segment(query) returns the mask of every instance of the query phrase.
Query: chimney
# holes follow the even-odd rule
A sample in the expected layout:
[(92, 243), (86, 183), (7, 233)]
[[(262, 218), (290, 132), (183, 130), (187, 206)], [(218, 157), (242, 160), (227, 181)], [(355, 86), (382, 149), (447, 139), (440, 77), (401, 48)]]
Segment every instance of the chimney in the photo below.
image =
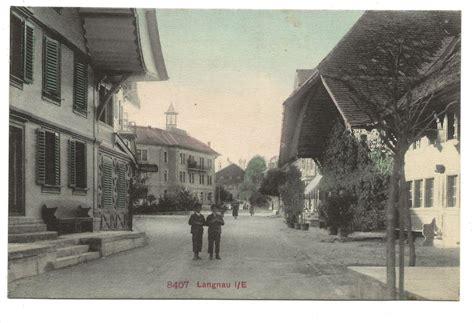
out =
[(211, 142), (208, 142), (208, 146), (211, 147)]

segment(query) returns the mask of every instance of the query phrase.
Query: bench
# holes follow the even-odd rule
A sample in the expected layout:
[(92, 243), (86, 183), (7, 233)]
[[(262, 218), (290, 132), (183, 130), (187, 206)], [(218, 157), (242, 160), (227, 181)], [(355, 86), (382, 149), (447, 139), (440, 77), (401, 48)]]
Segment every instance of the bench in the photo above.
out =
[(93, 231), (93, 218), (89, 215), (90, 207), (80, 202), (68, 200), (62, 200), (58, 201), (52, 201), (42, 206), (42, 216), (48, 231), (56, 231), (60, 235), (72, 233), (91, 232)]

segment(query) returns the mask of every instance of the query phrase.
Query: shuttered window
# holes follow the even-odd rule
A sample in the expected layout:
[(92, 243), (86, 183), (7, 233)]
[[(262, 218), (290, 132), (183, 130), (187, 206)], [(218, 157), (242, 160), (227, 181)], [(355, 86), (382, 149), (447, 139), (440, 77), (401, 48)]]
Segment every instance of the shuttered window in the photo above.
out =
[(60, 65), (60, 46), (59, 42), (49, 37), (44, 37), (43, 54), (43, 96), (48, 99), (60, 105), (61, 99), (61, 95), (60, 72), (61, 74)]
[(113, 166), (111, 158), (104, 157), (102, 161), (102, 208), (113, 208), (113, 177), (112, 179), (113, 171)]
[(11, 80), (17, 83), (32, 83), (33, 79), (33, 65), (34, 43), (34, 30), (32, 26), (24, 21), (19, 17), (11, 13), (10, 18), (10, 70)]
[(38, 184), (53, 187), (60, 187), (60, 138), (59, 133), (42, 129), (37, 129), (37, 141), (36, 180)]
[(73, 100), (74, 110), (84, 115), (87, 115), (88, 91), (88, 75), (87, 64), (75, 56), (74, 69), (74, 81), (73, 88), (74, 86), (73, 96)]
[(116, 207), (119, 208), (126, 208), (127, 206), (127, 202), (126, 204), (127, 199), (126, 170), (126, 165), (122, 163), (118, 163), (117, 184), (117, 200)]
[(87, 157), (86, 144), (82, 142), (74, 140), (69, 140), (68, 145), (68, 154), (69, 182), (69, 186), (73, 188), (83, 189), (87, 189)]

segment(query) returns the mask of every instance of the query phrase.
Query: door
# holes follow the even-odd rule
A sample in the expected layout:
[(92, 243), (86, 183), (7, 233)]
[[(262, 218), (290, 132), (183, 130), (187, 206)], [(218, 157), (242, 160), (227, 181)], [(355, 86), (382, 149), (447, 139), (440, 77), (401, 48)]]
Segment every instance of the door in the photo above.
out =
[(9, 216), (24, 216), (24, 141), (24, 135), (23, 128), (16, 126), (10, 125), (9, 130)]

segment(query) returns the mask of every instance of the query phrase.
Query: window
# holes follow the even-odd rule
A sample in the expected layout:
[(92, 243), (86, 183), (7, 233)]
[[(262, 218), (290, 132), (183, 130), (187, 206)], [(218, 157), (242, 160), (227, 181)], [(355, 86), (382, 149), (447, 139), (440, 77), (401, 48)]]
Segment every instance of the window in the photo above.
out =
[(213, 193), (209, 192), (207, 198), (209, 202), (212, 202), (212, 194)]
[(408, 205), (410, 208), (413, 207), (413, 182), (411, 181), (407, 181), (408, 189)]
[(87, 189), (87, 157), (86, 144), (82, 142), (74, 140), (69, 140), (68, 145), (68, 153), (69, 183), (69, 187), (77, 189)]
[(203, 168), (204, 166), (204, 158), (200, 157), (199, 160), (199, 164), (200, 168)]
[(148, 161), (148, 151), (146, 149), (142, 149), (141, 152), (141, 161), (146, 161), (144, 162)]
[(112, 208), (113, 206), (113, 166), (112, 159), (104, 156), (102, 159), (102, 208)]
[(127, 178), (126, 174), (127, 172), (127, 168), (125, 163), (118, 163), (117, 174), (117, 189), (116, 208), (122, 209), (127, 208)]
[(414, 208), (418, 208), (422, 206), (422, 184), (423, 180), (415, 180), (414, 183), (414, 202), (413, 206)]
[(199, 184), (203, 185), (204, 183), (205, 185), (205, 181), (204, 177), (205, 179), (204, 175), (199, 175)]
[(168, 163), (168, 156), (167, 151), (164, 151), (163, 155), (164, 161), (164, 163)]
[(430, 178), (425, 180), (425, 187), (424, 206), (427, 207), (433, 207), (433, 198), (434, 192), (433, 194), (434, 183), (434, 179), (432, 178)]
[(180, 164), (184, 165), (186, 162), (185, 155), (184, 153), (180, 153)]
[(200, 198), (201, 204), (204, 200), (204, 197), (203, 192), (200, 192)]
[(19, 17), (11, 13), (10, 18), (10, 78), (13, 84), (32, 83), (33, 79), (33, 63), (34, 41), (34, 30), (32, 26), (24, 21)]
[(187, 174), (183, 171), (180, 171), (179, 174), (180, 178), (180, 182), (183, 183), (185, 183), (186, 175)]
[(447, 122), (447, 127), (446, 132), (447, 140), (455, 139), (459, 139), (458, 125), (459, 125), (457, 114), (454, 112), (449, 112), (446, 114)]
[[(111, 126), (113, 126), (113, 97), (110, 97), (110, 98), (102, 109), (98, 109), (97, 113), (99, 114), (98, 117), (99, 120)], [(99, 107), (101, 107), (107, 99), (109, 93), (109, 89), (104, 85), (103, 84), (99, 85)]]
[(43, 185), (45, 187), (57, 188), (59, 192), (60, 182), (60, 138), (59, 133), (42, 129), (37, 129), (37, 144), (36, 167), (36, 180), (39, 185)]
[(163, 177), (164, 182), (168, 182), (168, 171), (166, 170), (164, 170)]
[(194, 179), (194, 173), (187, 173), (189, 174), (188, 178), (189, 176), (189, 183), (194, 184), (195, 180), (194, 182), (195, 177)]
[(447, 207), (456, 207), (457, 205), (457, 182), (458, 176), (456, 175), (452, 175), (454, 176), (447, 176)]
[(136, 149), (136, 155), (137, 161), (141, 161), (142, 160), (141, 155), (141, 149)]
[(207, 176), (207, 183), (208, 185), (212, 185), (212, 176)]
[(87, 116), (88, 96), (88, 68), (86, 63), (76, 56), (75, 55), (74, 62), (74, 67), (73, 90), (73, 106), (74, 110), (82, 114)]
[(52, 38), (46, 36), (44, 39), (43, 48), (43, 76), (42, 93), (44, 98), (48, 99), (57, 104), (61, 104), (61, 81), (60, 76), (61, 72), (60, 47), (60, 43)]

